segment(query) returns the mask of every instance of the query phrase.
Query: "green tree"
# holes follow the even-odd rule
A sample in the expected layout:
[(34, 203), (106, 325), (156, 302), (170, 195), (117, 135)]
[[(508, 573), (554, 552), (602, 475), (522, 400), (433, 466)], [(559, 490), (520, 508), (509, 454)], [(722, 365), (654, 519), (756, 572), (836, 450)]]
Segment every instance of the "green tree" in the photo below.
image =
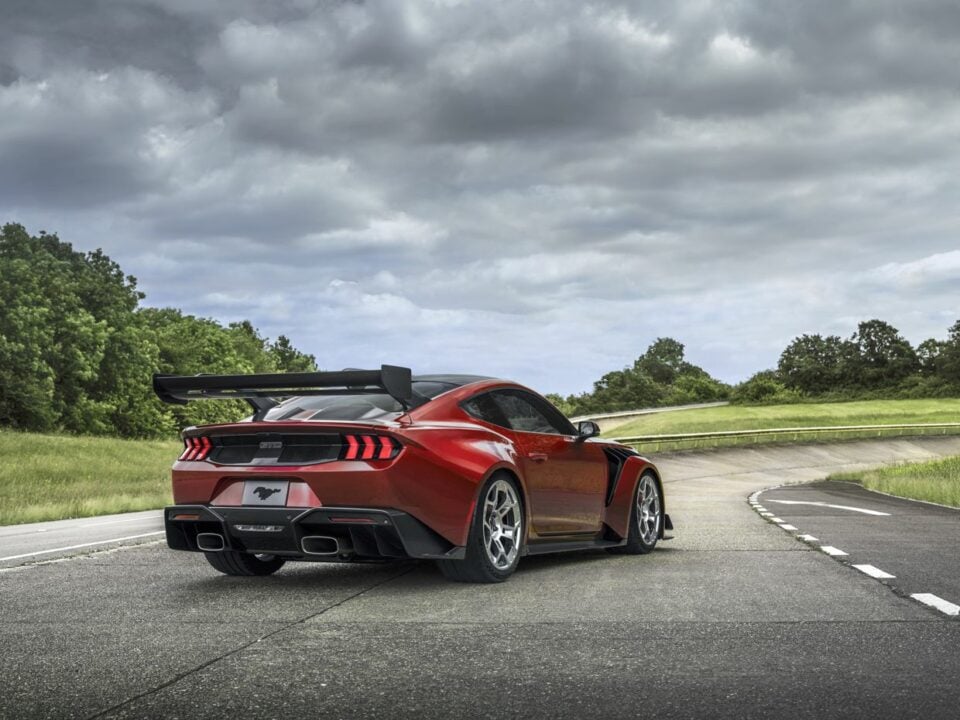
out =
[(669, 337), (656, 339), (630, 367), (607, 373), (594, 383), (593, 392), (567, 398), (568, 414), (574, 415), (711, 401), (728, 398), (730, 387), (713, 378), (704, 370), (686, 361), (683, 344)]
[(785, 386), (806, 393), (815, 394), (834, 390), (842, 385), (846, 369), (846, 361), (853, 348), (837, 336), (824, 337), (815, 334), (801, 336), (793, 340), (781, 354), (778, 364), (778, 374)]
[(274, 343), (269, 346), (269, 351), (279, 372), (314, 372), (318, 370), (315, 357), (297, 350), (286, 336), (280, 335)]
[(934, 376), (939, 374), (940, 367), (944, 351), (947, 346), (947, 343), (930, 338), (919, 344), (916, 351), (921, 374), (925, 376)]
[(639, 357), (635, 363), (634, 368), (650, 377), (655, 382), (662, 385), (671, 385), (680, 374), (690, 367), (684, 358), (685, 348), (683, 344), (671, 338), (658, 338), (650, 345), (645, 353)]
[(274, 373), (278, 371), (275, 356), (269, 352), (269, 343), (249, 321), (245, 320), (228, 325), (229, 335), (234, 347), (236, 355), (242, 358), (246, 367), (251, 368), (250, 372), (257, 373)]
[(920, 365), (916, 353), (908, 341), (891, 325), (881, 320), (875, 319), (859, 323), (857, 331), (851, 338), (851, 343), (856, 350), (851, 369), (851, 383), (867, 388), (877, 388), (893, 386), (919, 370)]
[(110, 432), (112, 415), (118, 411), (109, 398), (95, 391), (115, 333), (124, 331), (134, 320), (133, 311), (140, 299), (135, 279), (124, 277), (118, 266), (101, 252), (79, 253), (53, 235), (30, 236), (21, 225), (7, 224), (0, 234), (0, 300), (3, 306), (0, 327), (3, 383), (0, 387), (0, 421), (21, 428), (43, 430), (60, 428), (77, 432)]
[(941, 346), (936, 365), (938, 375), (944, 380), (952, 384), (960, 386), (960, 319), (948, 329), (948, 338)]
[(167, 435), (182, 425), (237, 420), (250, 412), (245, 403), (194, 403), (188, 406), (167, 406), (153, 395), (150, 378), (154, 370), (172, 374), (271, 372), (314, 369), (313, 357), (299, 352), (285, 336), (271, 344), (246, 320), (225, 328), (215, 321), (186, 316), (176, 309), (138, 308), (143, 296), (137, 289), (135, 277), (124, 275), (119, 266), (100, 250), (83, 254), (53, 235), (30, 236), (21, 225), (7, 224), (0, 231), (0, 425), (30, 430), (122, 435), (136, 437)]
[(774, 370), (766, 370), (757, 373), (747, 380), (734, 388), (731, 394), (731, 402), (738, 404), (754, 404), (787, 403), (797, 402), (800, 398), (797, 391), (788, 389), (780, 380), (778, 373)]

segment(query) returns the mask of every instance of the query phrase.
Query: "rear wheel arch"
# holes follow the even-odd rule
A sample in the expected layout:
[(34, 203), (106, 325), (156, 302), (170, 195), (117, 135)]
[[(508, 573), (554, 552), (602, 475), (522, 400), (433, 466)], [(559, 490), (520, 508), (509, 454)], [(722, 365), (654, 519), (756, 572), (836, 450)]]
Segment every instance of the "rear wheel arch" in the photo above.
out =
[[(461, 582), (488, 583), (502, 582), (509, 578), (516, 569), (526, 544), (526, 506), (520, 480), (515, 473), (499, 468), (488, 473), (479, 487), (478, 497), (475, 501), (463, 558), (456, 560), (438, 560), (437, 564), (442, 573), (449, 579)], [(509, 544), (503, 545), (505, 537)]]
[(526, 545), (526, 536), (529, 532), (530, 524), (530, 511), (527, 496), (527, 490), (525, 484), (519, 474), (510, 466), (496, 466), (488, 471), (481, 481), (477, 486), (474, 499), (473, 511), (475, 511), (476, 504), (480, 502), (480, 495), (483, 489), (492, 478), (501, 475), (513, 481), (517, 488), (520, 502), (523, 509), (524, 525), (525, 523), (523, 544)]

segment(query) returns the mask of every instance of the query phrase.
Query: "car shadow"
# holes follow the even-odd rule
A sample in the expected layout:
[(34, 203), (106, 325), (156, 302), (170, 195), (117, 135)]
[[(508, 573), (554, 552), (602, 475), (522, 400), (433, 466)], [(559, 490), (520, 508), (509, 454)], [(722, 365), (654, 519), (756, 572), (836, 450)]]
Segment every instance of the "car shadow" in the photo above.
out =
[[(384, 563), (335, 563), (291, 562), (273, 575), (261, 577), (234, 577), (217, 574), (211, 567), (209, 577), (194, 578), (180, 586), (185, 590), (213, 595), (221, 593), (235, 593), (240, 589), (258, 590), (281, 589), (288, 590), (363, 591), (387, 584), (408, 575), (416, 574), (416, 584), (424, 591), (451, 584), (432, 561), (404, 560)], [(602, 550), (584, 550), (546, 555), (527, 556), (522, 558), (515, 577), (544, 574), (578, 566), (591, 568), (597, 563), (615, 563), (618, 559), (631, 558), (640, 563), (666, 553), (672, 554), (680, 550), (659, 546), (650, 556), (613, 555)], [(406, 593), (412, 590), (412, 584), (408, 582), (403, 585)]]

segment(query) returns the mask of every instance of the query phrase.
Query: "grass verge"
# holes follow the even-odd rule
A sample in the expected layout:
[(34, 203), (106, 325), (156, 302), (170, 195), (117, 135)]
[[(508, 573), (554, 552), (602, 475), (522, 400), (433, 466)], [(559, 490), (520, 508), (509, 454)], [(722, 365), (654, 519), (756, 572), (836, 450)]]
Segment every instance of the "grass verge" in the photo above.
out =
[(171, 502), (170, 467), (182, 448), (180, 441), (140, 441), (103, 438), (66, 436), (0, 431), (0, 525), (92, 516), (157, 508)]
[(856, 482), (866, 488), (902, 497), (956, 507), (960, 507), (960, 457), (950, 457), (944, 459), (922, 463), (893, 466), (858, 472), (833, 474), (829, 479)]
[[(812, 403), (766, 406), (728, 406), (651, 414), (611, 429), (604, 434), (610, 437), (621, 437), (785, 428), (960, 422), (960, 399), (925, 399), (921, 400), (883, 400), (829, 403)], [(922, 434), (946, 434), (940, 429), (921, 432), (892, 429), (888, 431), (850, 431), (827, 434), (795, 432), (780, 435), (646, 442), (635, 445), (640, 451), (665, 451), (696, 448), (750, 445), (774, 442), (818, 442), (851, 439), (906, 436)]]
[(886, 400), (833, 403), (812, 403), (765, 406), (729, 406), (651, 414), (614, 428), (605, 434), (616, 437), (639, 435), (683, 433), (795, 427), (919, 423), (960, 422), (960, 399), (924, 399), (920, 400)]

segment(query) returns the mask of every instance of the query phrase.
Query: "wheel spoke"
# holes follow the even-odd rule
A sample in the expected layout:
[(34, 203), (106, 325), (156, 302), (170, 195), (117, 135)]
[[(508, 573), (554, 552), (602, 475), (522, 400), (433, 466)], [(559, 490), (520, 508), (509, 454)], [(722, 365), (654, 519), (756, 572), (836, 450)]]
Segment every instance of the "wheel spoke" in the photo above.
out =
[(508, 569), (515, 561), (518, 554), (521, 535), (521, 524), (520, 503), (515, 489), (506, 481), (496, 480), (487, 492), (484, 501), (483, 540), (489, 561), (498, 569)]
[(641, 480), (637, 495), (638, 528), (642, 541), (649, 544), (655, 541), (659, 528), (660, 508), (659, 493), (653, 480), (649, 476), (645, 476)]

